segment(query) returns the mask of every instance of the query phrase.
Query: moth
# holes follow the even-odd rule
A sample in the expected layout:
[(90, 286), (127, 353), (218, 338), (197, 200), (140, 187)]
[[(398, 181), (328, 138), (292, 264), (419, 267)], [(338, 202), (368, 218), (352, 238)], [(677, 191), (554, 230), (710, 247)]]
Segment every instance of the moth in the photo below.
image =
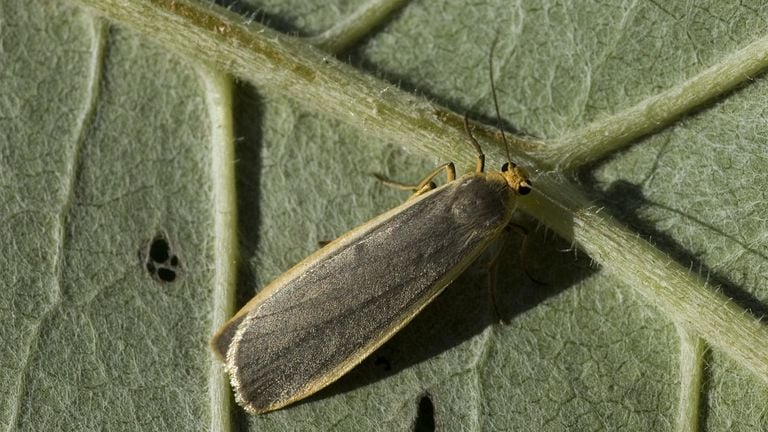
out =
[[(211, 342), (213, 349), (224, 362), (237, 400), (249, 413), (258, 414), (278, 409), (311, 395), (341, 377), (406, 325), (472, 263), (511, 221), (518, 197), (529, 193), (532, 186), (525, 171), (510, 162), (505, 163), (500, 171), (484, 172), (485, 159), (478, 143), (471, 134), (465, 117), (465, 128), (478, 154), (475, 171), (456, 178), (454, 165), (450, 162), (435, 169), (413, 188), (414, 196), (399, 206), (353, 229), (301, 261), (263, 289), (218, 330)], [(449, 182), (436, 188), (432, 180), (445, 170)]]

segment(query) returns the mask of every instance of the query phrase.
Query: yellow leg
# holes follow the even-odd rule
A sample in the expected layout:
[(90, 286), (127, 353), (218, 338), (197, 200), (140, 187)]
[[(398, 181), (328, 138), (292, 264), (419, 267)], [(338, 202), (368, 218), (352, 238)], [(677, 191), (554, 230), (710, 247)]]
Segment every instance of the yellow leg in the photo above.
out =
[(454, 163), (448, 162), (434, 169), (423, 178), (414, 188), (414, 197), (422, 194), (434, 188), (434, 183), (431, 181), (444, 170), (446, 171), (447, 182), (451, 182), (455, 180), (456, 176)]
[(386, 186), (401, 190), (415, 192), (416, 184), (408, 184), (400, 182), (395, 181), (387, 178), (379, 174), (373, 174), (380, 182)]
[[(437, 187), (432, 180), (444, 170), (446, 171), (447, 181), (450, 182), (456, 179), (455, 166), (451, 161), (436, 168), (429, 173), (418, 183), (414, 185), (394, 181), (377, 174), (374, 176), (385, 185), (402, 190), (407, 190), (413, 192), (412, 198), (423, 194)], [(464, 128), (470, 140), (478, 155), (475, 172), (480, 173), (484, 172), (485, 156), (476, 138), (472, 135), (469, 123), (468, 117), (465, 113), (464, 120)]]
[(480, 146), (478, 142), (472, 134), (469, 126), (468, 117), (465, 113), (464, 120), (464, 125), (465, 131), (478, 154), (478, 157), (476, 165), (476, 173), (480, 173), (484, 172), (484, 167), (485, 157)]
[(449, 182), (454, 181), (456, 177), (454, 164), (450, 162), (442, 165), (436, 168), (429, 173), (417, 184), (409, 184), (393, 181), (375, 173), (375, 177), (384, 184), (397, 189), (410, 191), (413, 192), (411, 199), (437, 187), (436, 185), (432, 180), (444, 170), (446, 173), (447, 181)]

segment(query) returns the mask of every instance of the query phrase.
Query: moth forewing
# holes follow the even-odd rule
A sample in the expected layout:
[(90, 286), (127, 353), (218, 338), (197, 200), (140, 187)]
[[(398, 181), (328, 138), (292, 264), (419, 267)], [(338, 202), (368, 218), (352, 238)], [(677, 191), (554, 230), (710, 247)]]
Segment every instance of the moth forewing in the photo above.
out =
[[(212, 338), (210, 344), (215, 354), (226, 363), (227, 353), (231, 343), (239, 326), (250, 311), (256, 308), (276, 291), (285, 285), (288, 281), (296, 279), (318, 262), (321, 262), (334, 254), (336, 250), (347, 246), (361, 236), (369, 226), (380, 224), (399, 212), (401, 208), (412, 204), (413, 200), (407, 202), (384, 213), (349, 231), (316, 251), (292, 267), (257, 293), (254, 297), (239, 309), (237, 313), (220, 327)], [(423, 195), (417, 198), (423, 198), (427, 195)]]
[(348, 245), (365, 232), (366, 226), (379, 224), (388, 219), (399, 211), (400, 208), (411, 203), (407, 202), (400, 206), (392, 209), (347, 232), (316, 251), (292, 267), (257, 293), (251, 300), (239, 309), (237, 313), (220, 327), (212, 338), (210, 344), (215, 354), (226, 364), (227, 352), (239, 326), (249, 312), (256, 308), (267, 298), (271, 296), (288, 282), (299, 277), (316, 263), (325, 260), (328, 256), (333, 255), (335, 251)]
[(522, 184), (529, 186), (522, 171), (514, 167), (511, 171), (469, 174), (411, 200), (354, 229), (301, 262), (269, 285), (218, 332), (213, 342), (215, 348), (228, 345), (226, 364), (238, 402), (252, 413), (261, 413), (277, 409), (308, 396), (334, 381), (351, 369), (403, 327), (452, 281), (470, 265), (509, 222), (515, 207), (514, 199)]

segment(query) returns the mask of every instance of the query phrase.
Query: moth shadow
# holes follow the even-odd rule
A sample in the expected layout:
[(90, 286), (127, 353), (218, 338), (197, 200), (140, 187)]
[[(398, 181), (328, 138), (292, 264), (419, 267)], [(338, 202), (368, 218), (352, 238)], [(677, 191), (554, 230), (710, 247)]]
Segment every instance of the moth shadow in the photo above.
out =
[(695, 254), (683, 246), (669, 235), (659, 230), (650, 222), (641, 217), (642, 208), (657, 207), (676, 214), (687, 220), (692, 224), (698, 225), (717, 235), (721, 236), (741, 245), (745, 251), (758, 256), (763, 260), (768, 261), (768, 256), (747, 243), (700, 219), (695, 215), (687, 214), (673, 208), (648, 200), (643, 193), (640, 186), (621, 180), (612, 183), (608, 189), (599, 197), (599, 201), (610, 214), (637, 232), (644, 238), (651, 239), (655, 247), (662, 251), (682, 265), (687, 266), (693, 271), (705, 276), (711, 285), (716, 286), (728, 297), (736, 303), (756, 316), (768, 316), (768, 306), (764, 304), (758, 299), (724, 274), (709, 267)]
[[(245, 83), (237, 83), (233, 92), (234, 118), (236, 140), (234, 149), (236, 164), (235, 170), (239, 250), (239, 257), (252, 257), (257, 250), (261, 217), (259, 202), (255, 194), (260, 192), (260, 186), (262, 161), (261, 154), (263, 138), (263, 122), (265, 109), (262, 98), (255, 88)], [(240, 259), (237, 265), (236, 310), (243, 306), (254, 295), (252, 282), (256, 277), (253, 266), (245, 259)], [(248, 417), (243, 409), (234, 410), (233, 423), (233, 430), (248, 430)], [(236, 406), (233, 399), (232, 405)]]
[(511, 322), (519, 315), (567, 289), (595, 272), (590, 259), (584, 254), (575, 254), (570, 244), (543, 229), (529, 232), (523, 258), (520, 253), (524, 237), (520, 234), (511, 233), (497, 261), (496, 308), (491, 293), (489, 257), (483, 255), (464, 273), (396, 335), (347, 374), (331, 385), (296, 405), (345, 393), (389, 377), (449, 350), (478, 335), (490, 326), (505, 326), (504, 322)]
[[(260, 190), (262, 160), (261, 156), (263, 135), (263, 120), (265, 110), (262, 99), (255, 88), (245, 83), (237, 83), (234, 93), (235, 135), (236, 184), (239, 251), (241, 257), (252, 257), (255, 253), (260, 239), (258, 229), (262, 217), (257, 196)], [(238, 260), (237, 310), (254, 295), (252, 283), (255, 278), (254, 270), (247, 260)]]

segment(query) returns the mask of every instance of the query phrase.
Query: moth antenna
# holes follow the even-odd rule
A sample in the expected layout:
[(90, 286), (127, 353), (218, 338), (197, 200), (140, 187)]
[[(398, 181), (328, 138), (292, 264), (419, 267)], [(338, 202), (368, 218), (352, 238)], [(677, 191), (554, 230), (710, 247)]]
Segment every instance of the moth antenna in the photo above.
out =
[(501, 133), (506, 152), (507, 160), (512, 165), (511, 158), (509, 149), (509, 145), (506, 139), (503, 127), (501, 122), (499, 106), (495, 87), (493, 67), (493, 55), (498, 39), (498, 34), (496, 34), (492, 43), (489, 55), (489, 70), (491, 90), (496, 114), (497, 127)]

